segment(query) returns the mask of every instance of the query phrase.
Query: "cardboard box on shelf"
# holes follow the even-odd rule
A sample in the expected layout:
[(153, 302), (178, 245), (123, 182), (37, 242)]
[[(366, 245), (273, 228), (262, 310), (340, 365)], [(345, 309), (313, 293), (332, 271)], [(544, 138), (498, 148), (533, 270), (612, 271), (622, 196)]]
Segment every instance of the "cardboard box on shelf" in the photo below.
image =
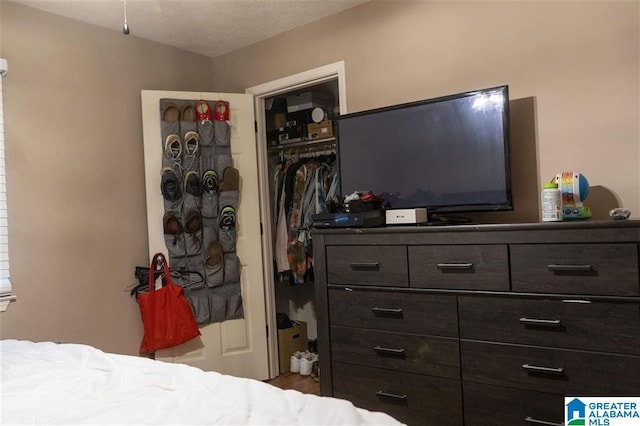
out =
[(306, 136), (306, 132), (307, 128), (306, 125), (298, 124), (294, 121), (286, 123), (286, 126), (267, 132), (267, 142), (268, 146), (284, 145), (290, 143), (303, 141)]
[(308, 349), (307, 330), (307, 323), (300, 321), (294, 321), (294, 327), (278, 330), (278, 343), (279, 361), (280, 373), (285, 373), (290, 371), (290, 359), (292, 354), (297, 351), (304, 351)]
[(332, 111), (334, 101), (332, 93), (309, 91), (295, 95), (287, 96), (287, 112), (290, 113), (302, 110), (312, 109), (316, 107), (321, 107)]
[(274, 114), (274, 121), (275, 127), (276, 129), (281, 128), (286, 126), (286, 113), (282, 112), (283, 113), (278, 113)]
[(287, 99), (284, 97), (279, 98), (275, 97), (276, 98), (267, 98), (265, 101), (265, 109), (270, 112), (275, 113), (286, 112), (287, 108)]
[(293, 125), (302, 125), (306, 128), (307, 124), (313, 122), (311, 115), (312, 110), (299, 110), (299, 111), (288, 113), (286, 115), (286, 125), (292, 126)]
[(332, 122), (331, 120), (326, 120), (319, 123), (312, 123), (308, 124), (308, 138), (311, 140), (328, 138), (333, 137), (333, 133)]

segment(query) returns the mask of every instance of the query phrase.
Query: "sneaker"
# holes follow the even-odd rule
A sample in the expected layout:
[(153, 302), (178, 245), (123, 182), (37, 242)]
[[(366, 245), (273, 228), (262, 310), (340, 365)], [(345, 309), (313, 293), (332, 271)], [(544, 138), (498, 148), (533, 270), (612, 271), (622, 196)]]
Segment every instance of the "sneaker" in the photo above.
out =
[(165, 155), (176, 160), (179, 160), (182, 154), (182, 146), (183, 144), (181, 139), (177, 134), (168, 135), (165, 141)]
[(300, 359), (300, 374), (303, 375), (307, 375), (305, 376), (311, 375), (312, 370), (313, 362), (311, 359), (305, 358), (304, 357)]
[(196, 117), (198, 121), (203, 122), (212, 121), (212, 115), (211, 110), (208, 104), (205, 100), (198, 100), (195, 105), (196, 113)]
[(185, 134), (183, 145), (184, 152), (182, 158), (182, 167), (185, 172), (190, 171), (196, 171), (199, 167), (199, 158), (200, 154), (199, 147), (199, 136), (197, 132), (193, 131), (190, 131)]
[(212, 193), (218, 191), (219, 183), (217, 173), (213, 170), (207, 170), (203, 175), (202, 182), (203, 188), (207, 191)]
[(181, 117), (182, 121), (189, 122), (195, 122), (196, 120), (196, 113), (193, 105), (189, 103), (183, 107)]
[(200, 197), (203, 191), (203, 187), (197, 172), (193, 171), (189, 171), (185, 176), (184, 181), (185, 179), (185, 193), (189, 194), (195, 197)]
[(217, 101), (214, 106), (215, 114), (215, 120), (220, 121), (228, 121), (229, 119), (229, 102), (225, 101)]
[(176, 104), (172, 102), (167, 102), (164, 107), (162, 111), (162, 121), (171, 122), (178, 122), (180, 118), (180, 112)]
[(182, 233), (183, 229), (182, 225), (175, 215), (171, 212), (166, 212), (163, 217), (163, 224), (164, 234), (171, 235), (178, 235)]
[(205, 262), (207, 266), (212, 267), (219, 266), (217, 265), (222, 265), (223, 259), (223, 253), (222, 246), (219, 241), (214, 241), (209, 244), (207, 254), (207, 258)]
[(184, 144), (185, 154), (192, 155), (196, 155), (199, 149), (199, 134), (194, 131), (190, 131), (185, 134), (184, 140)]
[(165, 200), (173, 202), (179, 201), (181, 199), (182, 195), (180, 180), (177, 174), (173, 168), (169, 167), (164, 167), (161, 173), (161, 191), (163, 196)]
[(182, 238), (183, 228), (182, 224), (173, 212), (166, 212), (163, 216), (163, 222), (164, 238), (169, 257), (171, 258), (184, 256), (185, 252), (184, 247), (184, 239)]
[(290, 372), (294, 373), (298, 373), (300, 372), (301, 364), (301, 358), (298, 358), (295, 354), (291, 356), (290, 363)]
[(183, 145), (182, 139), (178, 135), (174, 134), (169, 134), (165, 140), (164, 149), (163, 162), (162, 160), (163, 167), (171, 167), (178, 171), (182, 171), (181, 161)]
[(184, 228), (188, 234), (193, 234), (201, 229), (202, 229), (202, 217), (198, 211), (192, 211), (187, 214), (187, 216)]
[[(221, 191), (225, 191), (230, 193), (239, 191), (239, 185), (240, 177), (239, 172), (236, 168), (232, 167), (226, 167), (223, 173), (223, 181), (221, 185)], [(237, 199), (237, 194), (235, 194), (235, 195)]]
[(221, 208), (221, 225), (230, 228), (234, 227), (236, 222), (236, 208), (238, 204), (239, 192), (239, 183), (240, 179), (238, 170), (232, 167), (227, 167), (223, 173), (223, 180), (220, 184), (219, 193), (219, 205)]
[(234, 208), (230, 206), (227, 206), (222, 209), (220, 219), (220, 224), (221, 228), (228, 229), (234, 228), (236, 223), (236, 212)]

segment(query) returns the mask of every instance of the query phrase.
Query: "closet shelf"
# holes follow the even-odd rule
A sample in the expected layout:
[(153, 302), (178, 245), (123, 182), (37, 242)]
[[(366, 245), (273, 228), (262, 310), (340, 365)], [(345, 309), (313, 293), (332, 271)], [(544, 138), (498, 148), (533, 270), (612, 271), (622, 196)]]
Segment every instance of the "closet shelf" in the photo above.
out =
[(321, 145), (329, 143), (335, 143), (335, 137), (331, 137), (329, 138), (318, 139), (310, 140), (306, 140), (302, 141), (283, 144), (279, 145), (269, 146), (268, 149), (269, 152), (276, 152), (292, 148), (312, 146)]

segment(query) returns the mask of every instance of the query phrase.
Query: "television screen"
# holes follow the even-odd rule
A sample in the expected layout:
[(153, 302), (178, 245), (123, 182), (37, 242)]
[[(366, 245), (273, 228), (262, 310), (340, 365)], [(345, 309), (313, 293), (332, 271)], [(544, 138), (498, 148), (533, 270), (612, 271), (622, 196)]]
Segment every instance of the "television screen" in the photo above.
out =
[(508, 148), (509, 116), (508, 85), (344, 115), (336, 120), (341, 195), (345, 196), (357, 191), (370, 191), (383, 196), (385, 207), (392, 209), (426, 207), (429, 213), (505, 210), (512, 209)]

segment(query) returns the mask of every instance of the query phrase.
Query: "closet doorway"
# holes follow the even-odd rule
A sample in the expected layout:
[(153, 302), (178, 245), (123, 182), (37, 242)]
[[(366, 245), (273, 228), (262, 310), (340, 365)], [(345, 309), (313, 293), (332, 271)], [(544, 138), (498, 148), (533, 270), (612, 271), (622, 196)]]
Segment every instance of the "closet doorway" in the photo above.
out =
[(317, 340), (317, 325), (314, 304), (314, 286), (310, 278), (305, 277), (306, 282), (292, 283), (290, 275), (278, 273), (278, 267), (275, 263), (276, 221), (277, 209), (274, 213), (275, 193), (273, 177), (274, 167), (287, 156), (303, 157), (319, 154), (324, 155), (331, 151), (335, 153), (336, 143), (334, 138), (305, 139), (296, 142), (272, 145), (267, 136), (272, 127), (270, 111), (274, 108), (274, 100), (309, 93), (329, 93), (333, 95), (333, 109), (328, 115), (336, 116), (347, 112), (345, 69), (344, 60), (249, 88), (245, 92), (254, 96), (256, 123), (256, 139), (257, 147), (262, 241), (266, 320), (268, 328), (268, 348), (270, 377), (274, 378), (280, 375), (276, 313), (286, 313), (291, 320), (303, 321), (307, 323), (308, 340)]

